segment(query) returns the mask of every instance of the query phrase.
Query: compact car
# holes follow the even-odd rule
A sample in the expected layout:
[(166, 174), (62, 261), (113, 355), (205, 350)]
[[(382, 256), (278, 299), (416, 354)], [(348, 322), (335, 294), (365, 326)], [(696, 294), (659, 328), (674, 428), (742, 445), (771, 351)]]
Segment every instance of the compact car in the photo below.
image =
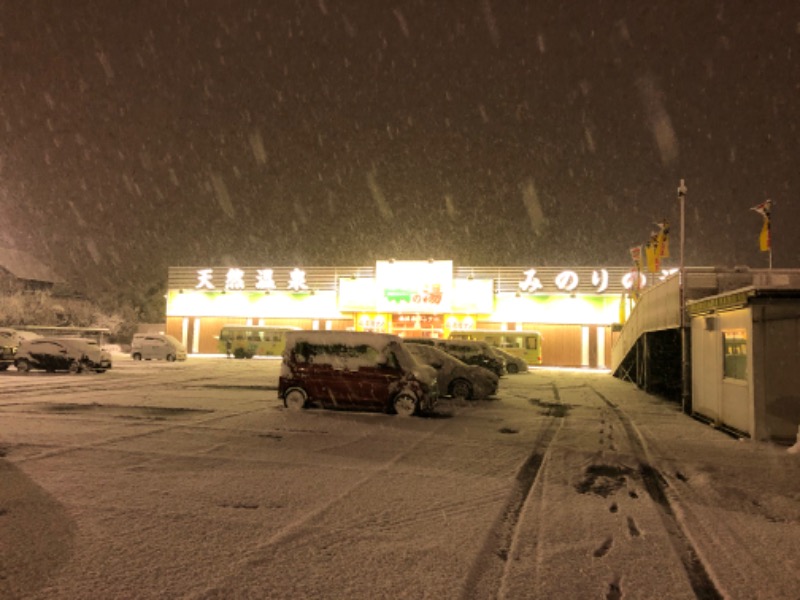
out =
[(514, 355), (501, 348), (496, 347), (492, 347), (493, 352), (499, 355), (501, 359), (505, 361), (506, 372), (510, 374), (523, 373), (528, 371), (528, 363), (523, 358)]
[(0, 371), (4, 371), (14, 364), (17, 350), (21, 341), (25, 339), (29, 339), (41, 337), (37, 334), (25, 331), (21, 331), (11, 328), (0, 328)]
[(405, 343), (416, 343), (436, 347), (468, 364), (480, 366), (493, 372), (499, 377), (505, 373), (505, 362), (495, 354), (487, 343), (481, 341), (440, 339), (436, 338), (403, 338)]
[(497, 392), (499, 377), (494, 373), (485, 368), (474, 365), (469, 365), (439, 349), (425, 344), (407, 344), (408, 349), (417, 360), (436, 369), (438, 386), (440, 396), (449, 396), (471, 400), (485, 398), (493, 395)]
[(149, 360), (153, 359), (164, 360), (170, 362), (187, 360), (187, 353), (184, 344), (174, 337), (170, 335), (160, 334), (134, 334), (131, 346), (131, 357), (135, 360)]

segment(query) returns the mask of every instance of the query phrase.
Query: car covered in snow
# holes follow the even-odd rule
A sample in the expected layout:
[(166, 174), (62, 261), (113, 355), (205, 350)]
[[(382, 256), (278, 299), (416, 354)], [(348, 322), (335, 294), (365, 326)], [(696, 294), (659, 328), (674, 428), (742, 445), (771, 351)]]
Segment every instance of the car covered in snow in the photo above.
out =
[(110, 353), (99, 346), (96, 341), (80, 338), (37, 337), (32, 339), (22, 340), (17, 351), (14, 364), (17, 370), (24, 373), (35, 369), (53, 372), (61, 370), (76, 373), (87, 371), (104, 372), (112, 367), (112, 361)]
[(440, 396), (449, 396), (471, 400), (485, 398), (493, 395), (497, 392), (499, 377), (487, 369), (474, 365), (469, 365), (449, 354), (435, 347), (423, 344), (407, 344), (408, 349), (417, 360), (436, 369), (438, 386)]
[(523, 373), (528, 371), (528, 364), (523, 358), (514, 355), (501, 348), (496, 347), (492, 347), (492, 351), (505, 361), (506, 372), (510, 374)]
[(416, 361), (398, 336), (377, 333), (330, 331), (287, 331), (278, 385), (278, 395), (288, 409), (302, 409), (313, 403), (326, 408), (349, 409), (377, 409), (406, 416), (433, 411), (438, 395), (435, 369)]
[(505, 362), (495, 354), (487, 343), (479, 341), (463, 340), (448, 340), (436, 338), (409, 337), (403, 338), (406, 343), (424, 344), (438, 348), (467, 364), (476, 365), (487, 369), (493, 372), (499, 377), (505, 373)]
[(131, 346), (131, 357), (135, 360), (166, 360), (167, 362), (182, 361), (186, 360), (187, 356), (186, 348), (183, 343), (171, 335), (159, 334), (134, 334)]
[(17, 330), (12, 328), (0, 328), (0, 371), (4, 371), (13, 365), (20, 342), (25, 339), (32, 339), (40, 336), (30, 332)]

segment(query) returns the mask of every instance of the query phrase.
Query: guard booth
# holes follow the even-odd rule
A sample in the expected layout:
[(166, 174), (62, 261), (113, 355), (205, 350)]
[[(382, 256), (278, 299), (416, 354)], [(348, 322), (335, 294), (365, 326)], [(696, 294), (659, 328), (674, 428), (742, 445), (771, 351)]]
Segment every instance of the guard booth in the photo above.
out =
[(800, 422), (800, 275), (796, 273), (767, 273), (754, 278), (754, 285), (689, 302), (687, 308), (691, 328), (692, 410), (695, 415), (708, 420), (718, 426), (748, 435), (753, 439), (792, 443), (796, 440)]

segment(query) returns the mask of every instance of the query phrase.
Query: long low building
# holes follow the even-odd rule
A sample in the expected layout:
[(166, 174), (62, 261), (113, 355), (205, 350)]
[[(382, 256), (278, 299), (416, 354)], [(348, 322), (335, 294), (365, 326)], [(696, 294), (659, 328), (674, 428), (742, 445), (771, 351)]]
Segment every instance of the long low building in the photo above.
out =
[(289, 326), (305, 329), (371, 331), (410, 336), (448, 337), (451, 332), (464, 330), (539, 331), (544, 339), (541, 365), (603, 367), (609, 364), (612, 339), (626, 311), (626, 298), (652, 284), (651, 277), (626, 267), (483, 267), (455, 266), (451, 260), (384, 260), (366, 267), (234, 266), (182, 266), (169, 268), (167, 303), (167, 332), (183, 341), (191, 354), (220, 353), (219, 334), (225, 325)]

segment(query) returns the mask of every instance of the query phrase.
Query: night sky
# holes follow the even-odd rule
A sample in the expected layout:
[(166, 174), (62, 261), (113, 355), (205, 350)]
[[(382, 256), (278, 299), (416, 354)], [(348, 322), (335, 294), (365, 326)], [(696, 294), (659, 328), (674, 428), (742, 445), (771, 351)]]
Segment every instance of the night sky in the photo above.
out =
[(774, 267), (800, 267), (800, 1), (704, 2), (461, 0), (339, 1), (9, 0), (0, 4), (0, 208), (0, 246), (28, 251), (89, 291), (163, 285), (169, 265), (371, 265), (378, 259), (452, 259), (459, 265), (589, 266), (630, 264), (629, 247), (645, 242), (660, 219), (671, 221), (675, 255), (680, 211), (675, 188), (686, 179), (686, 264), (767, 267), (767, 255), (757, 249), (762, 218), (749, 207), (773, 199)]

